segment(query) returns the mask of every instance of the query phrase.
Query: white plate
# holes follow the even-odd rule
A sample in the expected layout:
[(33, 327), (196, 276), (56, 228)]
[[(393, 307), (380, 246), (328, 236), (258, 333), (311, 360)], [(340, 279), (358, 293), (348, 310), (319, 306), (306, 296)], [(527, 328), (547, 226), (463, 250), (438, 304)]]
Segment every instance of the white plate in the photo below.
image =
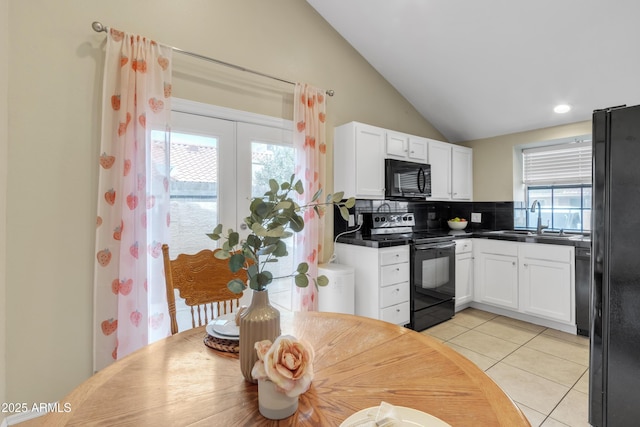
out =
[(221, 335), (233, 337), (239, 337), (239, 326), (235, 322), (235, 313), (231, 313), (226, 315), (223, 315), (209, 322), (215, 332)]
[(229, 314), (223, 315), (209, 322), (206, 326), (207, 333), (212, 336), (220, 339), (235, 340), (235, 341), (239, 340), (239, 327), (235, 323), (235, 313), (231, 313)]
[[(451, 427), (449, 424), (436, 417), (424, 412), (410, 408), (401, 406), (394, 406), (396, 412), (406, 426), (434, 427)], [(349, 427), (353, 425), (356, 426), (367, 421), (371, 421), (375, 426), (375, 419), (378, 412), (379, 406), (376, 406), (358, 411), (343, 421), (340, 425), (340, 427)]]

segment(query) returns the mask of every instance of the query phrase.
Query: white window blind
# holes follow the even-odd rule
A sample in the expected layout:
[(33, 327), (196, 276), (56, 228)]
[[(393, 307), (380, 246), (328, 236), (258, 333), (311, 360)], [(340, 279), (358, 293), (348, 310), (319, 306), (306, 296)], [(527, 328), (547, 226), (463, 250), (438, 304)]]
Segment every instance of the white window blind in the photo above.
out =
[(592, 149), (591, 140), (529, 149), (523, 149), (523, 182), (527, 185), (579, 184), (590, 184), (592, 173)]

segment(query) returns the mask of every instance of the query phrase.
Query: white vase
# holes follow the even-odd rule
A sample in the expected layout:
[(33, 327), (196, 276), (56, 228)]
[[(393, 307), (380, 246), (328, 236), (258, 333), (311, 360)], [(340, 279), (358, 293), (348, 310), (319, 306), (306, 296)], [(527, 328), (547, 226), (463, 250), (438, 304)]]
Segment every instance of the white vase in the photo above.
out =
[(278, 391), (275, 384), (271, 381), (267, 380), (258, 380), (258, 392), (259, 410), (262, 415), (266, 418), (274, 420), (280, 420), (291, 416), (297, 411), (299, 396), (291, 397), (287, 396), (284, 392)]

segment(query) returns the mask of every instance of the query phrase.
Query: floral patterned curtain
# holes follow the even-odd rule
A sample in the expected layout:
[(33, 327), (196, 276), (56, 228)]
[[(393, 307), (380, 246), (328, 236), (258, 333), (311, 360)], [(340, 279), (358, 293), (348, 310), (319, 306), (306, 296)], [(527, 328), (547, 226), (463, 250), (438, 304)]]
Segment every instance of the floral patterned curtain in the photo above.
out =
[(103, 92), (101, 147), (100, 152), (94, 287), (94, 370), (98, 370), (151, 342), (170, 334), (161, 249), (169, 234), (168, 150), (171, 85), (171, 49), (143, 37), (110, 29), (107, 40)]
[[(308, 204), (319, 189), (323, 189), (322, 201), (326, 195), (325, 188), (326, 147), (325, 130), (326, 106), (325, 91), (308, 85), (298, 83), (295, 88), (294, 99), (294, 123), (296, 127), (294, 130), (293, 143), (296, 153), (296, 175), (305, 183), (305, 190), (300, 204)], [(305, 224), (303, 232), (296, 234), (296, 245), (294, 265), (306, 261), (309, 265), (309, 275), (313, 278), (317, 277), (318, 260), (321, 259), (324, 224), (323, 218), (319, 218), (312, 210), (307, 210), (304, 216)], [(318, 310), (317, 289), (311, 284), (305, 288), (294, 287), (293, 309), (297, 311), (314, 311)]]

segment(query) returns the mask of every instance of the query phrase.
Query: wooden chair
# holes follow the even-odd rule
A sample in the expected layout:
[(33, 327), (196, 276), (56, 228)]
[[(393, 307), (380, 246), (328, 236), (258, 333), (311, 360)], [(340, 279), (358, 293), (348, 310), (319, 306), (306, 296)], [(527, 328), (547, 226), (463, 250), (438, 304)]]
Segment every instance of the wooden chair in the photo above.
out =
[(215, 251), (205, 249), (195, 254), (179, 254), (176, 259), (170, 261), (168, 244), (164, 244), (162, 248), (163, 254), (168, 306), (171, 322), (171, 333), (175, 335), (178, 331), (176, 315), (175, 296), (174, 289), (178, 289), (180, 297), (184, 298), (186, 305), (191, 306), (192, 327), (206, 325), (210, 320), (223, 314), (232, 313), (234, 306), (238, 307), (241, 294), (236, 294), (227, 289), (227, 283), (236, 277), (246, 282), (247, 276), (244, 270), (234, 273), (229, 270), (228, 261), (215, 258)]

